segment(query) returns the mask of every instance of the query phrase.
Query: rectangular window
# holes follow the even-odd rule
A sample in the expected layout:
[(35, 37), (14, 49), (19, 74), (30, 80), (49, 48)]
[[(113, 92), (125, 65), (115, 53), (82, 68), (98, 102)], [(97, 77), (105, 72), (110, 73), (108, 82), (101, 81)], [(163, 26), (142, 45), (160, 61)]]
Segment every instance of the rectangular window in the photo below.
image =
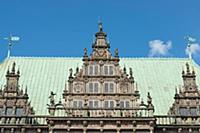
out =
[(104, 74), (107, 75), (108, 75), (108, 66), (104, 66)]
[(114, 101), (110, 101), (110, 108), (114, 108)]
[(104, 101), (104, 106), (106, 109), (110, 108), (114, 108), (115, 107), (114, 103), (115, 104), (113, 100), (108, 100)]
[(95, 82), (90, 82), (89, 85), (88, 93), (98, 93), (99, 91), (99, 83)]
[(107, 93), (114, 93), (114, 83), (104, 83), (104, 92)]
[(20, 116), (23, 115), (23, 108), (19, 107), (17, 107), (16, 110), (16, 116)]
[(130, 104), (129, 103), (131, 102), (127, 101), (126, 102), (125, 106), (126, 104), (126, 108), (130, 108)]
[(73, 107), (76, 108), (82, 108), (83, 106), (83, 102), (80, 100), (74, 100), (73, 103)]
[(114, 84), (112, 83), (109, 84), (110, 86), (109, 90), (110, 88), (109, 92), (111, 93), (114, 93)]
[(125, 101), (120, 101), (120, 107), (121, 109), (125, 107), (124, 102)]
[(6, 107), (6, 115), (9, 115), (7, 116), (12, 115), (13, 115), (13, 108), (12, 107), (8, 107), (7, 109)]
[(98, 91), (98, 83), (94, 83), (94, 92), (97, 93)]
[(93, 91), (93, 83), (89, 83), (89, 92), (92, 93)]
[(4, 111), (3, 107), (0, 107), (0, 115), (4, 115)]
[(107, 108), (109, 108), (109, 101), (105, 101), (104, 103), (104, 107)]
[(99, 106), (99, 101), (97, 100), (90, 100), (89, 103), (89, 108), (98, 108)]
[(113, 66), (109, 66), (109, 75), (113, 75)]
[(93, 66), (89, 66), (89, 75), (93, 75)]
[(109, 91), (108, 83), (106, 83), (104, 84), (105, 90), (105, 92), (108, 93)]
[(104, 75), (114, 75), (114, 66), (110, 65), (105, 65), (104, 68)]
[(94, 67), (94, 75), (98, 75), (98, 66), (96, 64)]
[(190, 107), (190, 112), (191, 116), (197, 116), (197, 111), (196, 107), (192, 107), (191, 109)]
[(180, 107), (180, 115), (183, 116), (188, 116), (189, 114), (189, 110), (188, 109), (184, 107)]
[(98, 75), (99, 68), (98, 65), (90, 65), (89, 68), (89, 75)]
[(120, 101), (120, 108), (129, 108), (130, 106), (129, 105), (129, 101)]

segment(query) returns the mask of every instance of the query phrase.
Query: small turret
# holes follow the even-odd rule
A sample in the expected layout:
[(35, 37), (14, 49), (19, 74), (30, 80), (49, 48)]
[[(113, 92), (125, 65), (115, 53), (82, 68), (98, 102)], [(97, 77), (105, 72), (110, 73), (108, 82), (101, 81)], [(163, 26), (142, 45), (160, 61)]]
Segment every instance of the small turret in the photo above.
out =
[(124, 74), (128, 74), (126, 72), (126, 67), (124, 66), (123, 70)]
[(12, 73), (14, 74), (15, 73), (15, 69), (16, 63), (14, 62), (12, 66)]

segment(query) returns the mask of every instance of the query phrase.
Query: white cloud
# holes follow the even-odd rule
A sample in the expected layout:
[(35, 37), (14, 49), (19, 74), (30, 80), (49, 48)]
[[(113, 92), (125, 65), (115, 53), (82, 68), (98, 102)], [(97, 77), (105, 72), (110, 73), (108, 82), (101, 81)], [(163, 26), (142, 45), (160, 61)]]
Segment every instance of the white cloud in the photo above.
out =
[(154, 41), (150, 41), (149, 44), (150, 49), (149, 53), (149, 57), (160, 56), (164, 56), (169, 55), (169, 50), (170, 50), (172, 46), (172, 42), (170, 41), (169, 41), (165, 43), (163, 41), (159, 40), (152, 40)]
[[(200, 45), (196, 43), (192, 44), (191, 43), (190, 50), (191, 48), (191, 53), (196, 56), (196, 55), (200, 54)], [(188, 46), (185, 50), (185, 51), (188, 56), (189, 52), (189, 50)]]

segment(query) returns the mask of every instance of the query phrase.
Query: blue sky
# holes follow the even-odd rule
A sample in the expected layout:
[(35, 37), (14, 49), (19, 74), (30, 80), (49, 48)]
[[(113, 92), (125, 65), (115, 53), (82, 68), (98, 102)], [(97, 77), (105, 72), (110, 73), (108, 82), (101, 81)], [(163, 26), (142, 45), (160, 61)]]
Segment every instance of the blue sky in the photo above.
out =
[(10, 33), (14, 35), (20, 36), (21, 40), (15, 44), (12, 51), (12, 55), (17, 56), (82, 56), (85, 47), (91, 50), (91, 47), (94, 36), (98, 29), (97, 25), (99, 17), (103, 23), (104, 30), (108, 35), (112, 50), (118, 47), (120, 56), (127, 57), (147, 57), (151, 56), (156, 57), (187, 57), (185, 50), (187, 45), (184, 36), (189, 35), (197, 39), (196, 45), (193, 56), (196, 62), (200, 63), (200, 48), (198, 43), (200, 42), (200, 0), (168, 0), (166, 1), (160, 0), (100, 0), (33, 0), (0, 0), (0, 59), (2, 60), (6, 57), (7, 51), (7, 41), (2, 38), (9, 36)]

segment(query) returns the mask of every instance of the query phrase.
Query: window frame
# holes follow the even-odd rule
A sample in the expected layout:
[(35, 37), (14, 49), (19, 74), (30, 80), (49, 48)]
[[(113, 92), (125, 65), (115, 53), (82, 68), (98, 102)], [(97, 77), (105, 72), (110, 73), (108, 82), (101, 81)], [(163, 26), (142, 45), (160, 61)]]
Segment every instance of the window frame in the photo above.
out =
[[(116, 106), (116, 104), (114, 100), (104, 100), (104, 108), (107, 109), (114, 109)], [(111, 101), (113, 104), (112, 108), (111, 106)], [(107, 104), (109, 106), (106, 106), (106, 102)]]
[[(197, 116), (198, 114), (198, 112), (197, 107), (190, 107), (189, 112), (190, 110), (190, 115), (193, 116)], [(195, 114), (192, 114), (192, 110), (195, 111)], [(193, 113), (194, 113), (194, 112), (193, 111)]]
[(100, 83), (98, 82), (89, 82), (87, 86), (87, 91), (85, 92), (90, 93), (95, 93), (93, 94), (98, 93), (100, 92)]
[(115, 68), (114, 66), (110, 64), (107, 64), (103, 66), (103, 74), (106, 76), (113, 76), (115, 73), (114, 67)]
[(99, 75), (100, 69), (99, 65), (95, 64), (91, 64), (93, 65), (89, 65), (88, 68), (88, 75), (92, 76)]
[(5, 115), (5, 109), (2, 107), (0, 107), (0, 113), (1, 117), (3, 115)]
[[(100, 100), (89, 100), (88, 103), (88, 107), (91, 108), (96, 108), (94, 109), (99, 108), (100, 108)], [(95, 102), (97, 102), (97, 106), (95, 106)], [(91, 105), (93, 106), (90, 106)]]
[[(5, 111), (6, 116), (10, 116), (14, 115), (13, 112), (14, 109), (12, 108), (14, 107), (6, 107), (6, 113)], [(8, 114), (8, 112), (11, 111), (12, 113)], [(9, 110), (9, 111), (8, 111), (8, 110)]]
[[(115, 83), (114, 82), (104, 82), (104, 84), (103, 84), (103, 91), (104, 93), (109, 93), (109, 94), (115, 93), (116, 92), (116, 89), (115, 89)], [(112, 86), (112, 91), (111, 91), (111, 86)], [(106, 86), (108, 86), (106, 87)], [(108, 88), (107, 87), (108, 87)]]
[[(16, 107), (16, 108), (15, 112), (16, 116), (22, 116), (24, 113), (23, 107)], [(19, 113), (18, 114), (18, 110), (19, 108), (21, 112)]]
[[(73, 108), (77, 108), (78, 109), (83, 108), (83, 100), (75, 100), (77, 99), (73, 100), (72, 105)], [(76, 107), (75, 105), (76, 102)]]
[[(120, 103), (120, 108), (125, 109), (131, 108), (130, 107), (130, 100), (121, 100)], [(123, 102), (123, 106), (122, 108), (122, 104)], [(127, 107), (127, 105), (128, 105), (128, 106)]]
[[(186, 107), (179, 107), (179, 114), (182, 116), (189, 116), (190, 114), (189, 109)], [(184, 111), (185, 111), (185, 112), (184, 113)]]

